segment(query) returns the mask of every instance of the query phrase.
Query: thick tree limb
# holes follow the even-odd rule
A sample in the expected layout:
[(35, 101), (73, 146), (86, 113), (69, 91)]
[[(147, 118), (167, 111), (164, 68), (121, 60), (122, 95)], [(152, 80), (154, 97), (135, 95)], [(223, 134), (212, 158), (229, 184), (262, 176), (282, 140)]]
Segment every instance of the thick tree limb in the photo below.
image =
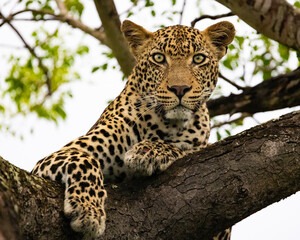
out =
[(128, 44), (125, 39), (120, 29), (121, 23), (113, 0), (94, 0), (95, 4), (105, 32), (108, 44), (110, 47), (120, 66), (122, 71), (126, 77), (130, 74), (135, 64), (135, 59), (131, 53), (129, 49)]
[[(206, 239), (221, 230), (230, 226), (244, 218), (267, 206), (300, 190), (300, 112), (295, 112), (261, 125), (217, 143), (199, 152), (179, 160), (165, 172), (157, 176), (123, 184), (113, 187), (107, 184), (108, 196), (106, 207), (108, 216), (106, 233), (103, 239)], [(43, 180), (13, 166), (0, 158), (0, 235), (5, 239), (75, 239), (79, 237), (71, 233), (67, 221), (62, 215), (63, 191), (57, 183)], [(1, 224), (6, 221), (6, 225)]]
[(217, 0), (217, 1), (230, 9), (233, 13), (237, 15), (248, 24), (261, 33), (272, 39), (281, 43), (296, 50), (300, 51), (300, 10), (295, 7), (291, 5), (285, 0), (241, 0), (238, 1), (234, 0)]
[(288, 107), (292, 107), (300, 105), (300, 67), (294, 71), (280, 76), (274, 77), (259, 84), (254, 87), (244, 89), (243, 93), (237, 95), (233, 94), (227, 97), (221, 97), (217, 99), (210, 100), (208, 103), (208, 107), (210, 111), (210, 115), (211, 117), (224, 114), (232, 114), (240, 112), (243, 112), (252, 114), (260, 112), (264, 112), (269, 111), (280, 109)]

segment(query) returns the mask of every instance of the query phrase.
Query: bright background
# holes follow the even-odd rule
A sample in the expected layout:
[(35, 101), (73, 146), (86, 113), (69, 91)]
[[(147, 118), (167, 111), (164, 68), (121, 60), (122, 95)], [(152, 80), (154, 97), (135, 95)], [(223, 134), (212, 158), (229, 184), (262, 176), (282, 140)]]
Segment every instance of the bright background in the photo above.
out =
[[(15, 165), (26, 170), (30, 171), (38, 160), (59, 149), (68, 142), (81, 135), (85, 134), (96, 121), (106, 106), (108, 101), (116, 97), (124, 87), (125, 83), (121, 81), (122, 75), (118, 70), (109, 69), (105, 72), (99, 71), (92, 74), (90, 68), (103, 64), (106, 60), (101, 53), (105, 50), (104, 46), (99, 45), (98, 41), (84, 35), (79, 31), (74, 29), (70, 35), (71, 30), (66, 27), (66, 32), (69, 45), (75, 47), (79, 41), (89, 46), (90, 50), (89, 54), (77, 60), (76, 67), (84, 79), (68, 84), (65, 88), (71, 89), (74, 97), (68, 100), (66, 105), (67, 119), (56, 125), (40, 119), (34, 116), (30, 116), (25, 118), (21, 117), (9, 121), (20, 132), (25, 136), (23, 140), (6, 133), (0, 132), (0, 155)], [(234, 226), (231, 240), (300, 240), (300, 192), (278, 203), (274, 204), (242, 221)], [(4, 80), (9, 68), (7, 60), (11, 54), (20, 55), (26, 55), (28, 51), (20, 47), (24, 45), (9, 28), (6, 24), (0, 30), (0, 86), (5, 84)], [(255, 114), (255, 120), (247, 118), (244, 122), (244, 127), (235, 129), (234, 133), (238, 132), (256, 125), (257, 121), (261, 123), (291, 111), (291, 108), (264, 114)], [(92, 1), (85, 1), (85, 11), (82, 18), (87, 25), (97, 28), (100, 24), (99, 19)], [(141, 12), (130, 18), (130, 19), (150, 30), (154, 31), (161, 23), (159, 18), (153, 18)], [(189, 26), (191, 21), (199, 15), (198, 10), (193, 7), (194, 2), (188, 0), (182, 23)], [(30, 34), (37, 26), (32, 22), (13, 23), (25, 36)], [(129, 6), (127, 1), (115, 0), (119, 12), (125, 11)], [(241, 23), (236, 25), (238, 34), (251, 30), (246, 24)], [(211, 14), (225, 13), (229, 10), (218, 4), (217, 9), (212, 9)], [(226, 94), (237, 91), (229, 85), (220, 81)], [(202, 30), (214, 22), (206, 20), (195, 26)], [(4, 6), (0, 5), (2, 13), (9, 13), (11, 6)], [(163, 9), (172, 7), (168, 1), (160, 1)], [(54, 29), (57, 23), (49, 23), (49, 29)], [(212, 132), (210, 142), (216, 141), (215, 134)], [(229, 18), (229, 20), (236, 24), (236, 18)], [(291, 69), (296, 68), (296, 64), (291, 62)], [(253, 80), (252, 85), (256, 84), (258, 80)], [(31, 134), (30, 129), (34, 130)]]

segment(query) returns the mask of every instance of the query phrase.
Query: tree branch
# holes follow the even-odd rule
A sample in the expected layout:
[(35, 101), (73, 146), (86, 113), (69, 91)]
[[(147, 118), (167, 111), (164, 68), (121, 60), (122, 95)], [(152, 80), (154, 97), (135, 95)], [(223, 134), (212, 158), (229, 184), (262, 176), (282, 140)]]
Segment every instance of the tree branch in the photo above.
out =
[(252, 114), (260, 112), (264, 112), (269, 111), (280, 109), (288, 107), (292, 107), (300, 105), (300, 67), (292, 72), (272, 78), (261, 83), (251, 88), (245, 88), (243, 93), (237, 95), (233, 94), (227, 97), (221, 97), (217, 99), (209, 100), (207, 104), (210, 111), (210, 115), (211, 117), (224, 114), (232, 114), (236, 113), (241, 112)]
[[(46, 19), (49, 20), (54, 20), (67, 23), (69, 25), (74, 28), (77, 28), (88, 34), (92, 36), (98, 40), (103, 44), (108, 46), (108, 45), (105, 34), (102, 32), (98, 30), (91, 28), (84, 24), (78, 19), (76, 19), (69, 15), (66, 15), (64, 10), (61, 14), (55, 14), (54, 12), (43, 9), (31, 9), (27, 8), (16, 12), (9, 15), (0, 25), (0, 27), (8, 21), (19, 20), (14, 18), (16, 16), (26, 12), (30, 12), (43, 15), (48, 15), (52, 17), (51, 19)], [(2, 18), (3, 20), (3, 18), (0, 14), (0, 18)], [(38, 20), (42, 20), (44, 19), (40, 19)]]
[(254, 0), (250, 1), (246, 0), (216, 0), (220, 3), (229, 8), (232, 12), (240, 17), (240, 18), (259, 32), (270, 38), (296, 50), (300, 51), (300, 10), (295, 7), (291, 5), (285, 0)]
[(131, 71), (135, 64), (135, 59), (131, 53), (129, 49), (128, 45), (120, 29), (121, 23), (115, 6), (113, 0), (94, 0), (95, 4), (105, 32), (108, 44), (110, 47), (119, 64), (124, 75), (127, 76), (131, 73)]
[[(159, 175), (133, 182), (126, 183), (113, 187), (107, 184), (108, 196), (106, 203), (107, 217), (107, 229), (102, 239), (207, 239), (221, 230), (226, 228), (261, 209), (300, 190), (300, 166), (299, 161), (300, 143), (300, 112), (295, 112), (251, 129), (241, 134), (231, 137), (212, 145), (201, 151), (176, 162), (165, 172)], [(33, 176), (11, 165), (4, 160), (0, 160), (0, 204), (6, 207), (0, 208), (0, 223), (6, 215), (5, 221), (13, 224), (13, 229), (19, 230), (15, 234), (22, 239), (79, 239), (77, 235), (71, 233), (68, 224), (62, 213), (63, 191), (58, 184)], [(4, 225), (0, 224), (0, 234), (9, 239), (5, 233)]]

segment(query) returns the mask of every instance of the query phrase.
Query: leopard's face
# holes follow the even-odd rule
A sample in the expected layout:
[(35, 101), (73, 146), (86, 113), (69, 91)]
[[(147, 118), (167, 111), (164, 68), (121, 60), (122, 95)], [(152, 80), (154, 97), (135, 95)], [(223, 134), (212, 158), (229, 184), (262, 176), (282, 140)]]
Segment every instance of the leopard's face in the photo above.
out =
[(164, 118), (181, 120), (190, 119), (198, 109), (208, 98), (216, 86), (218, 74), (218, 62), (225, 53), (227, 45), (232, 41), (234, 34), (234, 29), (231, 23), (225, 22), (220, 22), (217, 27), (214, 25), (202, 32), (197, 29), (179, 25), (164, 28), (152, 33), (126, 20), (123, 24), (123, 31), (137, 60), (137, 64), (130, 80), (134, 88), (151, 107), (155, 107), (157, 111), (162, 114)]

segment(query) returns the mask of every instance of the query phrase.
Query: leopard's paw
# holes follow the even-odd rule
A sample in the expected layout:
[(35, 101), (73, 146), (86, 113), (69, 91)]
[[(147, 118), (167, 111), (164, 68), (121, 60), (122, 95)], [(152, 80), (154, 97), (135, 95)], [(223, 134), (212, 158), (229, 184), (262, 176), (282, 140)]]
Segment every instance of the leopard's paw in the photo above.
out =
[(148, 148), (144, 147), (135, 146), (125, 153), (124, 163), (132, 170), (138, 175), (147, 176), (148, 176), (152, 175), (155, 170), (155, 168), (154, 159), (151, 159), (152, 154), (153, 156), (153, 151)]
[(71, 223), (70, 224), (72, 228), (75, 232), (79, 232), (83, 233), (85, 239), (90, 239), (97, 238), (103, 234), (105, 230), (105, 224), (106, 216), (103, 208), (95, 206), (89, 203), (83, 203), (79, 201), (70, 200), (66, 199), (64, 205), (64, 212), (67, 217), (71, 219)]
[(184, 152), (179, 149), (175, 146), (170, 144), (165, 143), (161, 140), (154, 142), (145, 140), (136, 144), (129, 150), (125, 153), (124, 164), (134, 171), (138, 175), (149, 176), (156, 172), (160, 172), (165, 170), (178, 158), (184, 156)]

